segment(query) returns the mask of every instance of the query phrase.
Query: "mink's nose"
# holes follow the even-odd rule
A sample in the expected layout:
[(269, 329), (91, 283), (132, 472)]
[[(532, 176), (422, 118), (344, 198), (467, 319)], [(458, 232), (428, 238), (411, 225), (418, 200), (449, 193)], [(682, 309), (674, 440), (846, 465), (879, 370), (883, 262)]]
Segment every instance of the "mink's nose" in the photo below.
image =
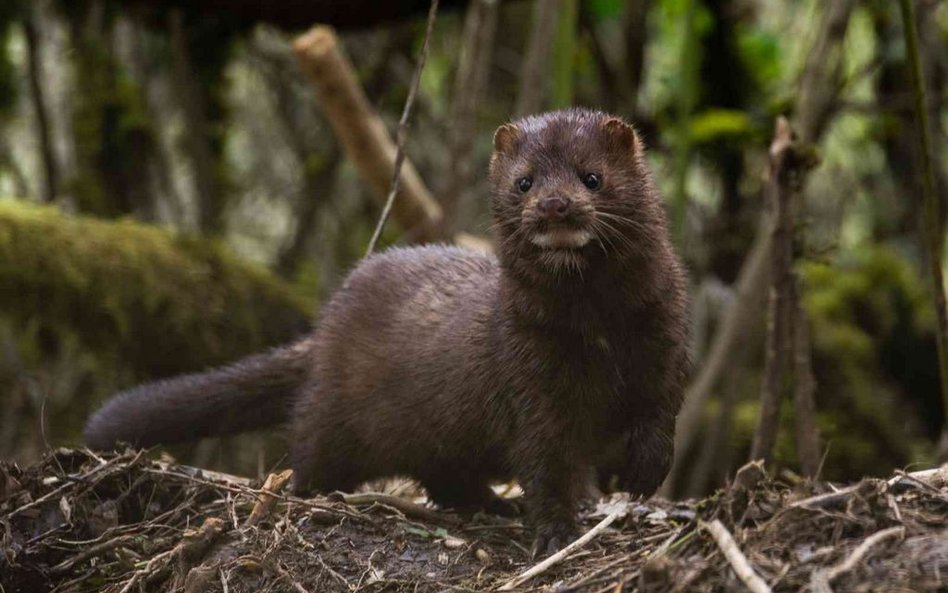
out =
[(565, 218), (569, 213), (571, 209), (571, 201), (565, 197), (548, 197), (540, 200), (537, 204), (537, 209), (540, 214), (546, 218), (553, 220), (559, 220)]

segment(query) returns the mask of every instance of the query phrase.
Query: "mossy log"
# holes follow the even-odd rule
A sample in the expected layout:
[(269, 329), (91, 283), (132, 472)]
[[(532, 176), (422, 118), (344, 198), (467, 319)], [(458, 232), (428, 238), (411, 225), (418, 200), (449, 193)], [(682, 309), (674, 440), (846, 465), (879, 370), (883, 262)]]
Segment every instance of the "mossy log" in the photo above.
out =
[(284, 342), (305, 331), (309, 322), (307, 301), (289, 286), (264, 269), (233, 257), (214, 243), (127, 220), (112, 222), (63, 215), (53, 208), (29, 206), (21, 202), (5, 201), (0, 203), (0, 314), (17, 320), (38, 319), (46, 326), (73, 329), (87, 346), (95, 350), (117, 350), (140, 377), (162, 376), (220, 363), (273, 344)]
[(55, 442), (73, 442), (88, 411), (113, 390), (134, 383), (217, 365), (296, 337), (308, 329), (311, 306), (294, 288), (259, 266), (239, 260), (216, 243), (128, 220), (110, 221), (66, 215), (55, 209), (12, 200), (0, 200), (0, 340), (4, 355), (0, 361), (0, 401), (15, 417), (19, 408), (23, 417), (12, 421), (21, 428), (0, 427), (0, 454), (15, 454), (25, 432), (37, 433), (35, 425), (28, 431), (22, 427), (42, 404)]

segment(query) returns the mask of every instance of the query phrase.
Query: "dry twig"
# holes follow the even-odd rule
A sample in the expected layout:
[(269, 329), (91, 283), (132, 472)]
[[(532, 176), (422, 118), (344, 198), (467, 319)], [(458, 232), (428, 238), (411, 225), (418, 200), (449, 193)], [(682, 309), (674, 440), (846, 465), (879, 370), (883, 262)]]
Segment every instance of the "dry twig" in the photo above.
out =
[(278, 473), (273, 473), (268, 476), (262, 488), (263, 492), (258, 499), (250, 515), (246, 521), (246, 525), (254, 525), (264, 518), (269, 515), (277, 499), (274, 495), (282, 491), (289, 482), (293, 474), (293, 470), (285, 470)]
[(624, 513), (624, 509), (613, 511), (595, 526), (579, 538), (559, 551), (502, 585), (497, 591), (508, 591), (542, 573), (591, 541), (596, 537)]
[(710, 533), (725, 556), (738, 577), (752, 593), (771, 593), (771, 589), (763, 579), (756, 573), (730, 533), (718, 519), (708, 523), (701, 521), (699, 525)]
[(353, 506), (363, 506), (377, 504), (388, 506), (399, 511), (408, 517), (439, 523), (456, 524), (461, 520), (455, 515), (449, 513), (439, 512), (414, 503), (408, 499), (382, 493), (369, 492), (354, 494), (337, 494), (345, 504)]
[(904, 536), (904, 527), (896, 526), (879, 531), (868, 537), (858, 546), (854, 549), (846, 559), (830, 568), (814, 571), (811, 576), (811, 590), (815, 593), (832, 593), (831, 583), (839, 577), (854, 569), (871, 548), (886, 540), (895, 536)]

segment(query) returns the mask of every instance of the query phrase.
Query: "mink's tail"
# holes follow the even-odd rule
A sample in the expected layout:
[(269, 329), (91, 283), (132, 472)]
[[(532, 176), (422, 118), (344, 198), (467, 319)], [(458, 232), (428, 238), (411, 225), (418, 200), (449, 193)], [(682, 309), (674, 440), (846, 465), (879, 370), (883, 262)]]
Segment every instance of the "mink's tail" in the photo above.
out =
[(278, 424), (287, 419), (292, 399), (305, 380), (312, 363), (313, 339), (308, 337), (293, 344), (250, 356), (231, 364), (201, 373), (185, 375), (138, 386), (117, 394), (92, 416), (85, 427), (84, 438), (87, 445), (94, 449), (111, 449), (121, 442), (141, 447), (197, 440), (204, 437), (229, 435)]

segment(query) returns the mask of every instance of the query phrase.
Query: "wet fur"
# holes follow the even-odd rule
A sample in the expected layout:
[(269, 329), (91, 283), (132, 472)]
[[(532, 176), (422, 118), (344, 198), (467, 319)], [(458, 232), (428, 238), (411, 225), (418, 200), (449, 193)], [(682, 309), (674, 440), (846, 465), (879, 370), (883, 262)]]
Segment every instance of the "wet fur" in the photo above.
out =
[[(600, 112), (570, 110), (531, 117), (499, 129), (490, 168), (491, 206), (499, 241), (499, 258), (445, 246), (392, 249), (363, 260), (324, 307), (315, 333), (296, 347), (291, 376), (300, 384), (291, 397), (281, 387), (270, 391), (274, 403), (292, 397), (289, 425), (292, 464), (299, 489), (348, 490), (367, 480), (396, 474), (417, 477), (439, 504), (454, 507), (492, 503), (488, 482), (515, 477), (522, 482), (541, 546), (557, 547), (573, 534), (575, 510), (591, 468), (606, 465), (620, 470), (620, 485), (636, 494), (652, 494), (665, 477), (671, 460), (675, 417), (681, 404), (687, 362), (686, 277), (669, 241), (665, 215), (645, 162), (641, 144), (629, 126)], [(139, 432), (139, 425), (161, 403), (166, 388), (160, 384), (136, 396), (121, 396), (90, 422), (89, 442), (102, 447)], [(544, 249), (530, 241), (531, 234), (548, 230), (550, 224), (536, 215), (536, 201), (550, 195), (569, 196), (575, 209), (567, 224), (589, 229), (595, 238), (577, 249)], [(161, 412), (191, 420), (195, 438), (214, 431), (186, 411), (206, 397), (200, 389)], [(584, 170), (602, 174), (602, 188), (592, 192), (579, 181)], [(525, 195), (517, 190), (516, 180), (529, 173), (535, 184)], [(277, 351), (272, 360), (287, 361), (285, 352)]]

